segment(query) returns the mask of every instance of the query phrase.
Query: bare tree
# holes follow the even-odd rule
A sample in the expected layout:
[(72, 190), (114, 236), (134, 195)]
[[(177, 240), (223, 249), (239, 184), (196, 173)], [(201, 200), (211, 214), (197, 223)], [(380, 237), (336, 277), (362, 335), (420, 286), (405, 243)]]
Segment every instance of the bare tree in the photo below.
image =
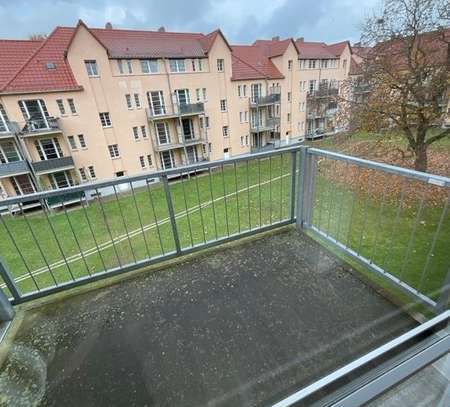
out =
[(356, 76), (352, 77), (343, 87), (347, 87), (342, 105), (350, 120), (350, 128), (371, 131), (398, 131), (404, 135), (415, 157), (415, 169), (422, 171), (427, 170), (427, 150), (431, 144), (450, 135), (450, 129), (444, 126), (446, 117), (449, 94), (450, 38), (450, 30), (448, 26), (448, 2), (440, 0), (385, 0), (381, 13), (372, 15), (364, 24), (362, 38), (364, 52), (359, 56), (360, 60)]
[(47, 37), (47, 35), (46, 34), (38, 33), (33, 33), (28, 36), (29, 41), (30, 40), (35, 41), (41, 41), (46, 39)]

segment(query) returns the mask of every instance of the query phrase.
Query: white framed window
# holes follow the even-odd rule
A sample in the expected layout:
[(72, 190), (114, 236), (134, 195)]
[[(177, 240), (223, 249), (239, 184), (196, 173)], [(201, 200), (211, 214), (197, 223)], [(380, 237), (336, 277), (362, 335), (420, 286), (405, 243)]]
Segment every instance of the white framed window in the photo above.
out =
[(209, 116), (205, 116), (205, 128), (210, 128), (210, 121)]
[(77, 145), (75, 139), (75, 137), (71, 135), (69, 136), (68, 137), (68, 141), (71, 149), (73, 150), (77, 150)]
[(171, 59), (170, 58), (169, 63), (170, 72), (175, 73), (186, 72), (185, 61), (184, 59)]
[(63, 100), (61, 99), (57, 99), (56, 102), (61, 115), (66, 115), (66, 112)]
[(192, 71), (195, 72), (201, 72), (203, 70), (203, 66), (202, 61), (201, 59), (192, 59)]
[(319, 62), (321, 63), (321, 68), (326, 69), (328, 68), (328, 59), (323, 59)]
[(309, 84), (308, 89), (309, 93), (313, 93), (315, 91), (316, 87), (316, 80), (309, 80)]
[(248, 120), (248, 111), (245, 111), (244, 114), (244, 120), (247, 124)]
[(222, 127), (223, 137), (229, 137), (229, 128), (228, 126), (224, 126)]
[(83, 134), (79, 134), (78, 137), (79, 143), (81, 148), (83, 149), (87, 148), (87, 146), (85, 138)]
[(0, 133), (5, 132), (9, 132), (8, 122), (9, 122), (6, 112), (4, 109), (2, 104), (0, 104)]
[(112, 124), (109, 112), (100, 112), (99, 115), (102, 127), (106, 128), (112, 126)]
[(108, 148), (110, 156), (112, 159), (119, 158), (120, 156), (118, 144), (111, 144), (113, 145), (108, 145)]
[(63, 156), (63, 153), (57, 138), (51, 138), (47, 139), (43, 139), (35, 140), (35, 146), (38, 152), (41, 161), (64, 157)]
[(212, 144), (210, 141), (208, 144), (208, 149), (209, 153), (212, 153)]
[(132, 111), (133, 107), (131, 96), (130, 94), (127, 94), (125, 95), (127, 107), (130, 111), (131, 109)]
[(314, 59), (310, 59), (309, 61), (308, 68), (311, 69), (315, 69), (316, 67), (316, 60)]
[(87, 181), (87, 175), (85, 169), (85, 168), (82, 167), (78, 169), (78, 171), (80, 175), (81, 180), (85, 182)]
[(142, 169), (145, 169), (147, 165), (146, 164), (145, 158), (144, 156), (140, 156), (139, 158), (140, 164)]
[(147, 132), (146, 127), (147, 126), (143, 125), (141, 127), (141, 134), (143, 139), (147, 139), (148, 135), (147, 137)]
[(175, 162), (172, 150), (168, 150), (170, 151), (164, 151), (160, 153), (160, 159), (161, 167), (164, 169), (169, 169), (175, 167)]
[(72, 177), (69, 171), (61, 171), (60, 172), (56, 172), (51, 174), (49, 174), (49, 180), (51, 185), (53, 189), (57, 189), (66, 188), (74, 185)]
[(152, 110), (152, 114), (155, 116), (162, 115), (166, 114), (166, 110), (164, 101), (163, 92), (164, 91), (158, 90), (160, 91), (155, 91), (147, 92), (147, 96), (149, 103), (150, 106)]
[(134, 93), (134, 99), (135, 107), (138, 109), (142, 108), (141, 107), (141, 105), (139, 93)]
[(92, 77), (96, 77), (100, 75), (99, 74), (96, 60), (85, 60), (85, 65), (88, 76)]
[(207, 92), (206, 88), (202, 88), (202, 93), (203, 101), (207, 101)]
[(95, 179), (96, 178), (96, 174), (94, 166), (88, 166), (89, 176), (90, 174), (91, 179)]
[(292, 70), (293, 64), (293, 60), (288, 60), (288, 70)]
[(224, 59), (217, 59), (217, 71), (219, 72), (223, 72), (224, 70)]
[(130, 59), (126, 60), (126, 64), (127, 68), (129, 74), (132, 74), (133, 73), (132, 60), (128, 60)]
[(245, 97), (246, 97), (247, 93), (247, 85), (243, 84), (245, 85), (242, 85), (242, 96)]
[(221, 99), (220, 102), (220, 111), (222, 112), (226, 112), (227, 110), (227, 103), (226, 99)]
[(251, 84), (251, 101), (255, 104), (262, 95), (262, 84), (258, 83), (259, 84)]
[(148, 154), (147, 157), (148, 164), (150, 167), (153, 166), (153, 162), (151, 154)]
[(348, 60), (344, 59), (342, 64), (342, 68), (345, 70), (347, 66), (347, 61)]
[(241, 136), (240, 138), (240, 142), (241, 146), (244, 146), (244, 136)]
[(169, 144), (170, 142), (170, 136), (168, 124), (165, 122), (160, 122), (156, 123), (156, 130), (158, 142), (159, 145)]
[(288, 102), (291, 102), (292, 96), (291, 92), (288, 92), (287, 95)]
[(133, 126), (132, 128), (133, 136), (135, 140), (139, 140), (139, 130), (137, 126)]
[(159, 63), (157, 59), (146, 59), (144, 60), (140, 60), (141, 68), (142, 73), (147, 74), (158, 73), (159, 71)]
[(291, 120), (291, 113), (287, 113), (287, 122), (290, 122)]
[(299, 62), (299, 69), (306, 69), (307, 65), (307, 60), (305, 59), (300, 59)]
[(120, 74), (124, 74), (123, 61), (122, 59), (118, 59), (117, 61), (118, 69)]
[(1, 142), (0, 143), (0, 163), (3, 164), (22, 160), (22, 158), (16, 145), (15, 142), (9, 141), (3, 141)]
[(201, 101), (201, 90), (200, 88), (196, 88), (196, 101), (199, 102)]
[(74, 101), (74, 99), (72, 98), (68, 98), (67, 100), (70, 110), (72, 114), (72, 115), (76, 115), (77, 113), (76, 107)]
[(249, 144), (249, 137), (247, 134), (245, 137), (245, 145), (248, 146)]
[(238, 89), (237, 87), (238, 92), (238, 96), (241, 97), (242, 97), (242, 85), (238, 85)]

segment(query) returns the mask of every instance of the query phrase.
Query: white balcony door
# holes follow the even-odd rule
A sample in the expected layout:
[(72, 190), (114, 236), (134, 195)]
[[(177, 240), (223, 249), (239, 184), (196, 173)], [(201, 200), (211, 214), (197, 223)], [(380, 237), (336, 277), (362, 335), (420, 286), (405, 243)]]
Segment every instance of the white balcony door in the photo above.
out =
[(19, 105), (25, 120), (30, 122), (30, 126), (33, 130), (49, 128), (49, 124), (48, 119), (49, 115), (44, 101), (40, 99), (36, 100), (20, 100)]
[(176, 93), (177, 101), (180, 106), (190, 104), (190, 97), (189, 90), (187, 89), (178, 89), (174, 92)]
[(147, 96), (152, 110), (152, 114), (155, 116), (162, 115), (166, 114), (166, 109), (164, 101), (163, 92), (164, 91), (150, 91), (152, 92), (147, 92)]
[(157, 123), (156, 124), (156, 129), (158, 141), (158, 144), (161, 145), (169, 144), (170, 142), (170, 137), (168, 125), (166, 122), (159, 122)]
[(252, 102), (256, 103), (258, 99), (258, 98), (262, 96), (262, 85), (260, 84), (251, 84), (251, 98)]
[(182, 126), (183, 136), (185, 140), (193, 140), (195, 137), (194, 132), (193, 121), (190, 119), (182, 119)]
[(161, 167), (164, 169), (170, 169), (174, 167), (175, 167), (175, 163), (173, 155), (173, 153), (170, 149), (169, 151), (165, 151), (160, 153), (160, 159)]

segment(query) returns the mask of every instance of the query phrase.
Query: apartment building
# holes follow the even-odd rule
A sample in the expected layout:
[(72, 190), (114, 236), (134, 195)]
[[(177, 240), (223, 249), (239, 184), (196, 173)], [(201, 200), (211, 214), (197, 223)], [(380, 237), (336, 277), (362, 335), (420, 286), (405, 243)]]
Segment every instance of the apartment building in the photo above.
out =
[(307, 105), (325, 81), (330, 89), (335, 89), (348, 72), (347, 62), (351, 51), (348, 43), (329, 45), (284, 39), (258, 40), (247, 46), (230, 46), (220, 29), (208, 34), (167, 32), (162, 28), (157, 31), (144, 31), (113, 29), (110, 24), (102, 29), (87, 27), (81, 20), (76, 27), (58, 27), (43, 41), (0, 40), (0, 198), (52, 188), (61, 188), (95, 179), (106, 179), (179, 166), (205, 160), (215, 160), (295, 143), (317, 128), (325, 128), (329, 121), (317, 116), (310, 118)]

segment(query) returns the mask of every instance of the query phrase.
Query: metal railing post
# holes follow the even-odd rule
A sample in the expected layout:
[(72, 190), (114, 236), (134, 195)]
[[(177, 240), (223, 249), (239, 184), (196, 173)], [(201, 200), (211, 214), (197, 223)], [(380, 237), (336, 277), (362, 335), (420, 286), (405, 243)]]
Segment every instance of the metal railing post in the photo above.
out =
[(290, 217), (292, 222), (294, 222), (296, 217), (296, 200), (297, 168), (297, 151), (293, 151), (291, 154), (291, 175), (292, 179), (291, 186), (291, 194), (290, 213)]
[(315, 176), (315, 161), (313, 156), (308, 153), (308, 147), (302, 145), (301, 149), (300, 162), (300, 173), (298, 183), (298, 190), (297, 195), (298, 199), (297, 204), (297, 214), (296, 223), (298, 228), (303, 228), (305, 224), (309, 224), (312, 216), (312, 208), (313, 204), (312, 200), (314, 188)]
[[(8, 270), (3, 260), (0, 257), (0, 275), (3, 279), (7, 287), (11, 293), (15, 301), (20, 301), (21, 297), (20, 291), (15, 282), (11, 274)], [(0, 288), (0, 321), (3, 308), (5, 305), (2, 299), (2, 294), (8, 303), (10, 303)]]
[(168, 178), (166, 174), (163, 174), (161, 177), (163, 182), (166, 200), (168, 207), (170, 221), (174, 239), (177, 254), (181, 254), (181, 248), (179, 236), (176, 221), (172, 198), (168, 181)]
[(438, 314), (445, 311), (447, 308), (449, 304), (450, 298), (450, 267), (448, 268), (446, 277), (440, 291), (440, 294), (438, 300), (436, 304), (436, 314)]

